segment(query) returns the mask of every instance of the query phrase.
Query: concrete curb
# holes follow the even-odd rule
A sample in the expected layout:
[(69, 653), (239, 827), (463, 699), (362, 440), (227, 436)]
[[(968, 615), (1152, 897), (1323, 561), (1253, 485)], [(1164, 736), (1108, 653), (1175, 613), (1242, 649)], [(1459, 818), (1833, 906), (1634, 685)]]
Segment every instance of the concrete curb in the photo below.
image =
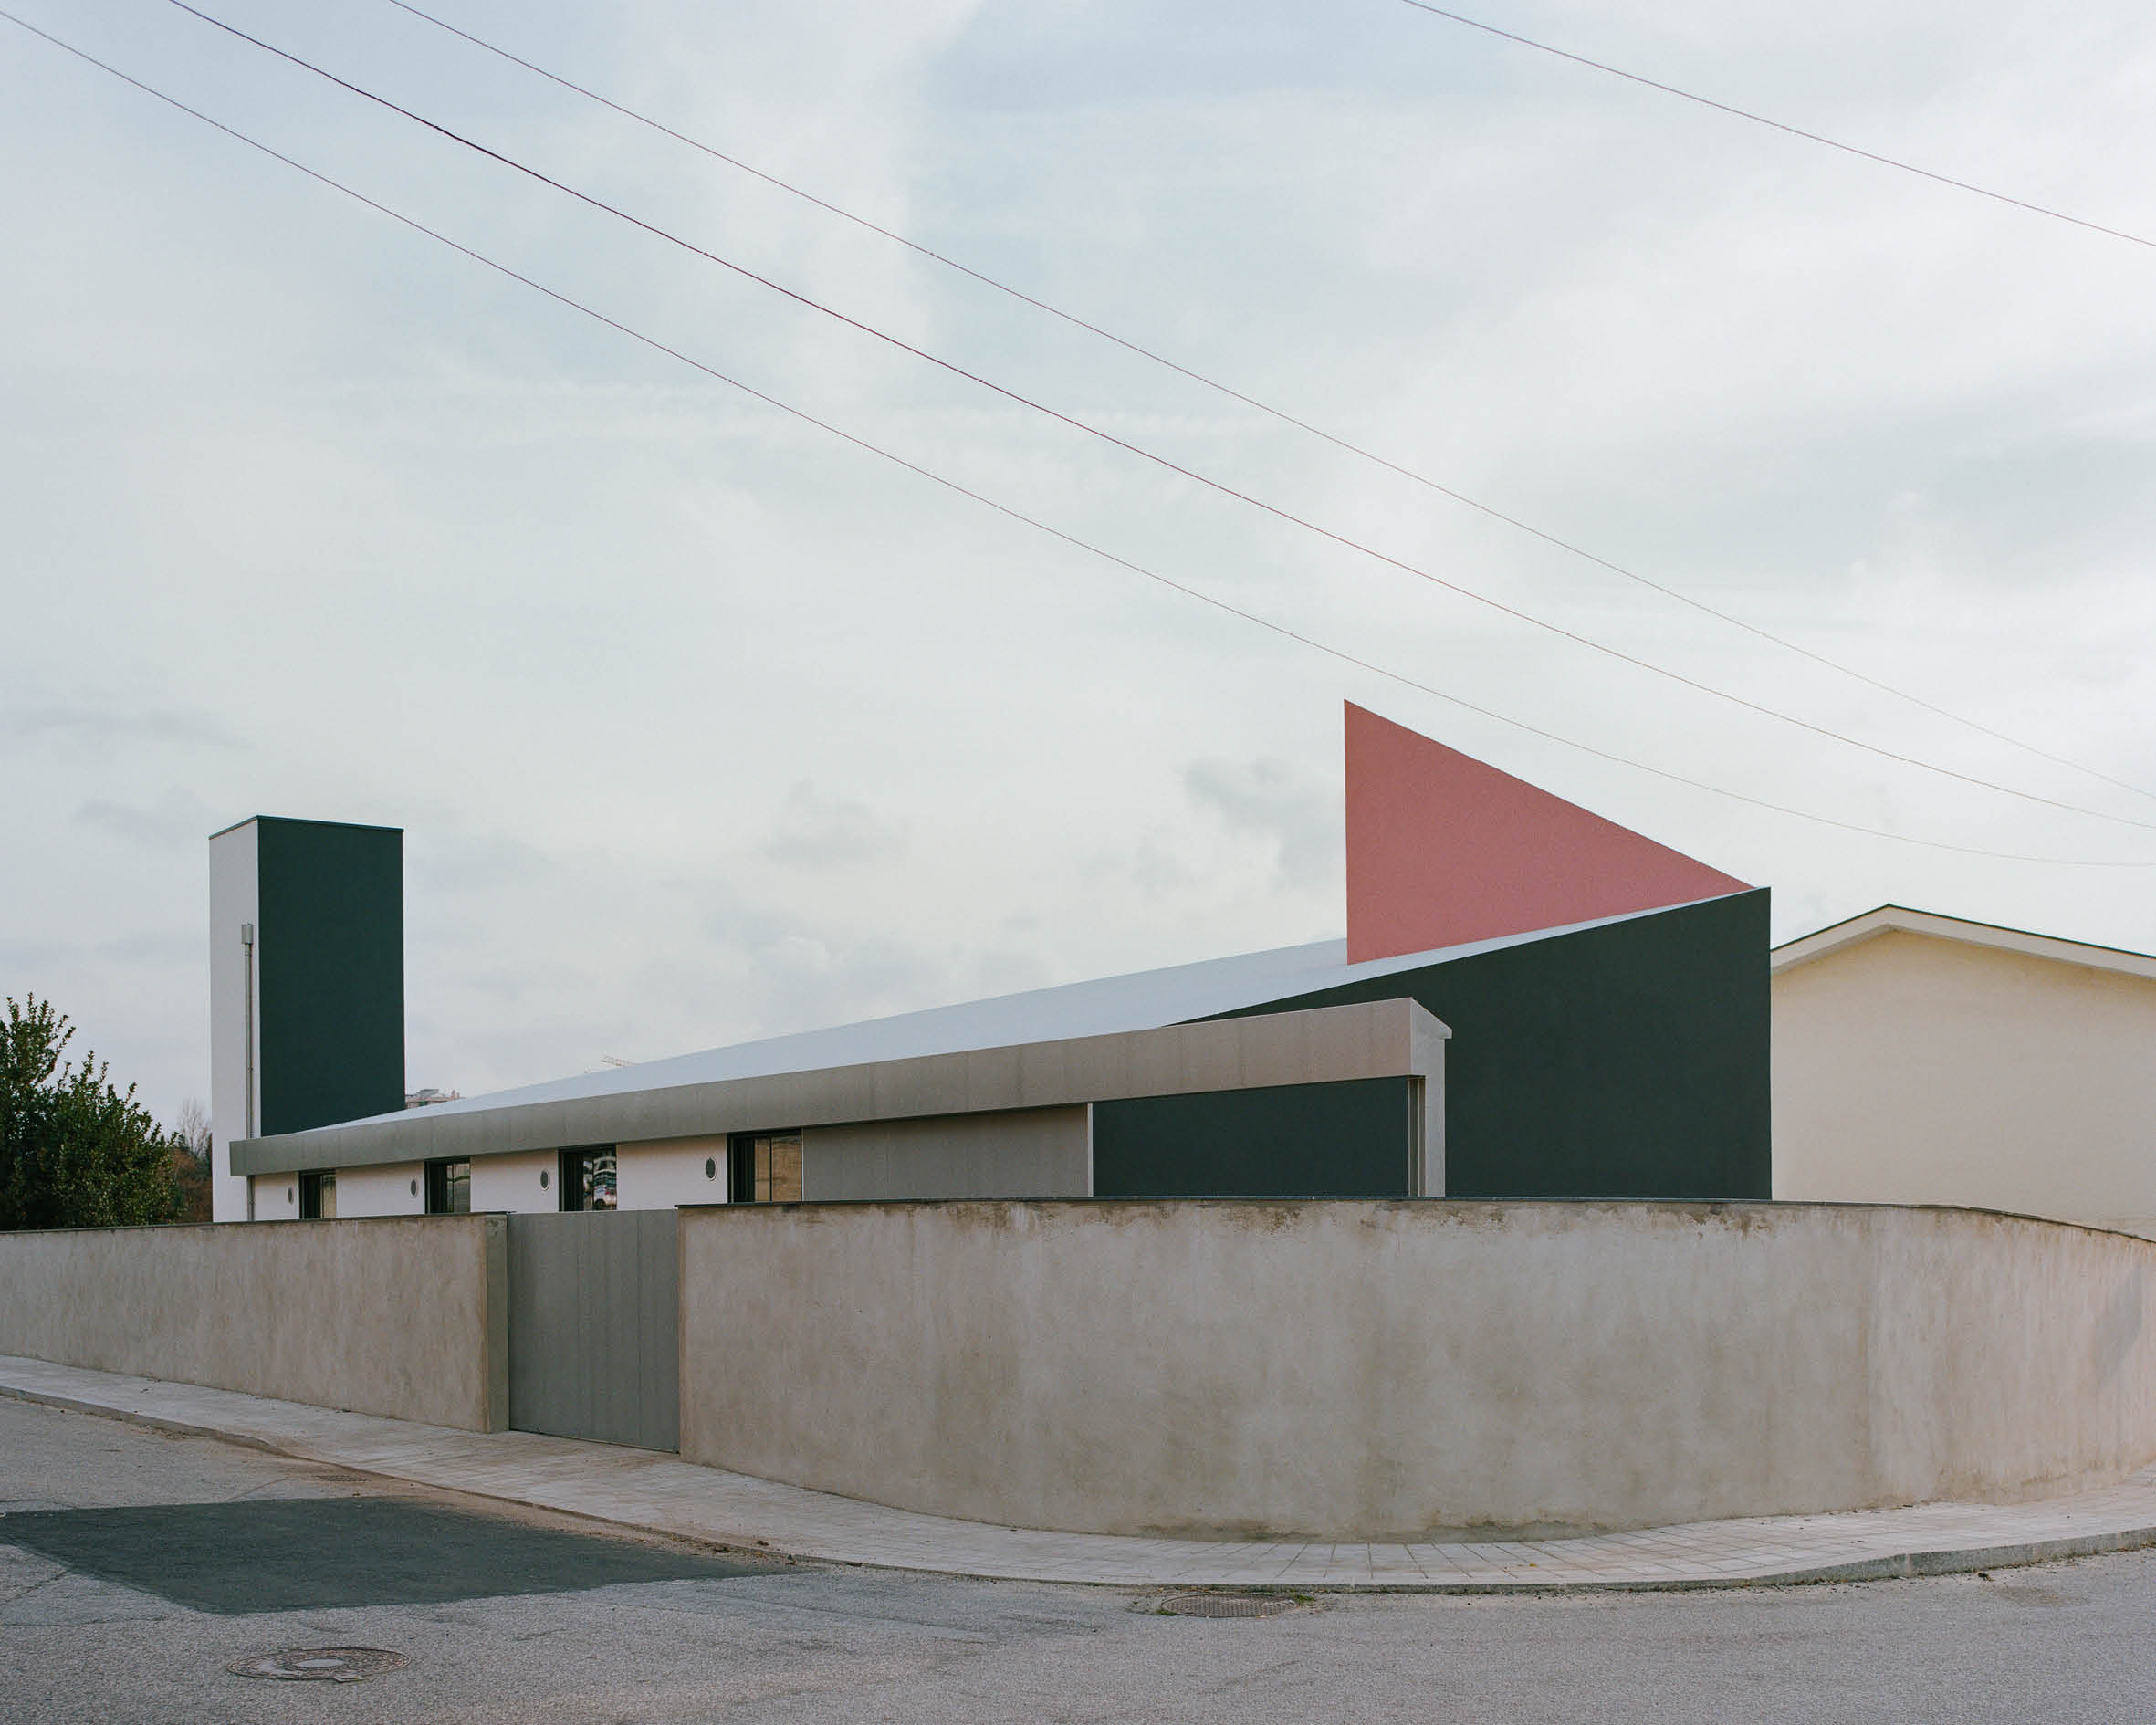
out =
[[(2156, 1469), (2098, 1503), (2090, 1496), (2013, 1506), (1952, 1506), (1701, 1525), (1619, 1535), (1626, 1550), (1602, 1554), (1599, 1573), (1582, 1573), (1596, 1538), (1512, 1544), (1511, 1573), (1484, 1578), (1393, 1572), (1355, 1575), (1352, 1558), (1307, 1569), (1298, 1558), (1272, 1574), (1231, 1573), (1233, 1547), (1212, 1548), (1216, 1561), (1190, 1560), (1188, 1542), (1104, 1541), (1130, 1553), (1125, 1562), (1104, 1564), (1095, 1550), (1078, 1560), (1065, 1548), (1097, 1539), (930, 1519), (682, 1464), (673, 1458), (512, 1433), (512, 1438), (591, 1467), (594, 1489), (574, 1492), (551, 1466), (547, 1481), (519, 1489), (515, 1467), (459, 1465), (438, 1455), (442, 1442), (487, 1444), (485, 1437), (239, 1396), (232, 1420), (262, 1424), (262, 1407), (319, 1421), (362, 1420), (371, 1432), (280, 1436), (129, 1403), (127, 1395), (202, 1400), (215, 1412), (231, 1393), (83, 1372), (113, 1387), (109, 1399), (0, 1378), (0, 1396), (183, 1436), (202, 1437), (368, 1476), (766, 1556), (973, 1578), (1115, 1587), (1139, 1594), (1219, 1590), (1303, 1594), (1372, 1593), (1556, 1595), (1624, 1592), (1681, 1592), (1865, 1582), (1966, 1573), (2156, 1547)], [(1877, 1528), (1945, 1509), (1973, 1531), (1983, 1521), (2113, 1523), (2051, 1536), (1937, 1544), (1938, 1530), (1910, 1527), (1907, 1549), (1879, 1551)], [(727, 1525), (714, 1525), (708, 1502), (676, 1510), (665, 1490), (623, 1493), (596, 1477), (608, 1469), (652, 1467), (709, 1477), (709, 1496), (743, 1491), (760, 1501), (727, 1507)], [(1832, 1521), (1841, 1545), (1868, 1538), (1873, 1554), (1837, 1562), (1774, 1564), (1761, 1543), (1818, 1542), (1816, 1524)], [(401, 1426), (417, 1440), (408, 1465), (392, 1465), (381, 1451), (378, 1429)], [(822, 1511), (825, 1526), (801, 1532), (799, 1500)], [(1546, 1580), (1520, 1573), (1540, 1562), (1554, 1571)], [(78, 1370), (24, 1361), (46, 1375)], [(906, 1523), (903, 1539), (890, 1532), (893, 1521)], [(772, 1538), (751, 1531), (760, 1519)]]
[(744, 1552), (752, 1556), (792, 1556), (787, 1552), (673, 1530), (655, 1521), (629, 1521), (567, 1508), (529, 1497), (464, 1485), (446, 1487), (401, 1471), (372, 1467), (341, 1457), (327, 1458), (293, 1444), (279, 1444), (251, 1434), (156, 1414), (0, 1383), (0, 1397), (113, 1420), (174, 1436), (199, 1437), (384, 1481), (440, 1490), (640, 1532), (655, 1532), (727, 1552)]
[(267, 1453), (288, 1455), (298, 1459), (315, 1459), (255, 1436), (163, 1416), (0, 1383), (0, 1397), (115, 1420), (175, 1435), (204, 1437)]
[[(1455, 1594), (1525, 1594), (1543, 1595), (1624, 1592), (1692, 1592), (1885, 1581), (1979, 1573), (2156, 1547), (2156, 1525), (2107, 1533), (1995, 1546), (1917, 1551), (1885, 1557), (1746, 1576), (1708, 1576), (1645, 1580), (1428, 1584), (1412, 1585), (1333, 1584), (1308, 1590), (1282, 1588), (1269, 1590)], [(1236, 1592), (1269, 1591), (1238, 1585)]]

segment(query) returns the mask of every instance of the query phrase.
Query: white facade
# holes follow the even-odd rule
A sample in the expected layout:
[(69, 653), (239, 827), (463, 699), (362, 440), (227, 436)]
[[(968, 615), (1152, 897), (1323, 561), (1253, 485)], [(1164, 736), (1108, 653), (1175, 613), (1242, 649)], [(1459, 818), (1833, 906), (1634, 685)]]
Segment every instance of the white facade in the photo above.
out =
[(727, 1202), (728, 1193), (728, 1139), (723, 1134), (620, 1145), (617, 1148), (617, 1204), (624, 1211)]
[(253, 1219), (248, 1179), (232, 1173), (229, 1145), (258, 1131), (260, 1026), (255, 940), (259, 929), (258, 828), (251, 819), (210, 839), (210, 884), (212, 1090), (211, 1102), (211, 1188), (213, 1218), (219, 1222)]
[(424, 1214), (425, 1206), (424, 1164), (406, 1163), (353, 1167), (338, 1173), (336, 1197), (337, 1215), (340, 1218), (404, 1216)]
[(246, 1210), (245, 1219), (262, 1220), (299, 1219), (298, 1187), (300, 1176), (296, 1173), (256, 1176), (247, 1182)]
[(552, 1151), (537, 1151), (473, 1158), (471, 1162), (470, 1208), (473, 1212), (529, 1212), (556, 1210), (560, 1206), (557, 1180), (559, 1155)]
[(1889, 906), (1776, 950), (1773, 977), (1774, 1196), (1778, 1199), (1967, 1206), (2156, 1233), (2156, 959)]

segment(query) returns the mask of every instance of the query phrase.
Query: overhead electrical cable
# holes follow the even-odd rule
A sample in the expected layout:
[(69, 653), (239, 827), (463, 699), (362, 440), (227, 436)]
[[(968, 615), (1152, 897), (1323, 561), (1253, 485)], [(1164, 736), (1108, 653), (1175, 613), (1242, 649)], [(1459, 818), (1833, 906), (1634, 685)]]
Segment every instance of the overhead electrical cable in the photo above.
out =
[(1357, 457), (1396, 474), (1503, 525), (1805, 659), (1998, 742), (2154, 801), (2155, 792), (1962, 715), (1618, 563), (1324, 428), (1027, 292), (625, 105), (404, 0), (386, 0), (386, 4), (497, 58), (980, 284)]
[(1412, 8), (1696, 104), (1941, 184), (2105, 235), (2155, 249), (2156, 239), (2112, 227), (1786, 123), (1439, 6), (1427, 0), (1400, 0)]
[(2156, 831), (2156, 823), (2091, 808), (2013, 787), (1879, 745), (1793, 715), (1630, 653), (1486, 594), (1269, 502), (1007, 386), (851, 315), (581, 190), (180, 0), (168, 4), (206, 24), (524, 176), (974, 385), (1306, 532), (1575, 644), (1721, 701), (1878, 758), (2015, 799), (2109, 822)]
[(1994, 860), (2053, 866), (2156, 869), (2156, 860), (2072, 858), (2012, 852), (1900, 833), (1767, 800), (1607, 750), (1475, 703), (1218, 597), (1065, 531), (756, 388), (403, 213), (235, 128), (0, 6), (1, 17), (71, 56), (428, 239), (759, 402), (1006, 518), (1227, 614), (1340, 662), (1513, 729), (1617, 766), (1783, 816), (1893, 842)]

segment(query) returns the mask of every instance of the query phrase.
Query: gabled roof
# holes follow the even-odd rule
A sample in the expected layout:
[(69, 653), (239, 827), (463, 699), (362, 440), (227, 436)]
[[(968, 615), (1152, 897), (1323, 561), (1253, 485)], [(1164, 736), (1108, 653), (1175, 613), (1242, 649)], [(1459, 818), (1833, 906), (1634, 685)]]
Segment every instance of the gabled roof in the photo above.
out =
[(1773, 949), (1771, 970), (1774, 976), (1889, 932), (1909, 933), (2054, 960), (2105, 971), (2156, 979), (2156, 956), (2101, 946), (1889, 904), (1885, 904)]
[(1344, 940), (1333, 940), (1019, 993), (719, 1048), (430, 1105), (425, 1114), (437, 1122), (461, 1114), (706, 1083), (1163, 1028), (1658, 913), (1639, 912), (1349, 965)]

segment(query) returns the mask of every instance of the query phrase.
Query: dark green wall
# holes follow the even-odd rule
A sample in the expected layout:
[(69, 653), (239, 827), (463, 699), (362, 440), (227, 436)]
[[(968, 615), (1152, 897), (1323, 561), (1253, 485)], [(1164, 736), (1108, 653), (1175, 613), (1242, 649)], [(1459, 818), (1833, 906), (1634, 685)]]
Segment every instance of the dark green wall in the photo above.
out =
[(257, 1130), (266, 1136), (402, 1110), (405, 1094), (401, 830), (261, 817), (258, 826), (258, 965), (261, 1112)]
[(1762, 889), (1275, 1002), (1228, 1017), (1412, 997), (1454, 1031), (1446, 1050), (1446, 1194), (1454, 1197), (1770, 1198), (1768, 891)]
[(1094, 1195), (1105, 1197), (1401, 1197), (1412, 1192), (1415, 1144), (1414, 1085), (1399, 1077), (1105, 1102), (1093, 1105)]

